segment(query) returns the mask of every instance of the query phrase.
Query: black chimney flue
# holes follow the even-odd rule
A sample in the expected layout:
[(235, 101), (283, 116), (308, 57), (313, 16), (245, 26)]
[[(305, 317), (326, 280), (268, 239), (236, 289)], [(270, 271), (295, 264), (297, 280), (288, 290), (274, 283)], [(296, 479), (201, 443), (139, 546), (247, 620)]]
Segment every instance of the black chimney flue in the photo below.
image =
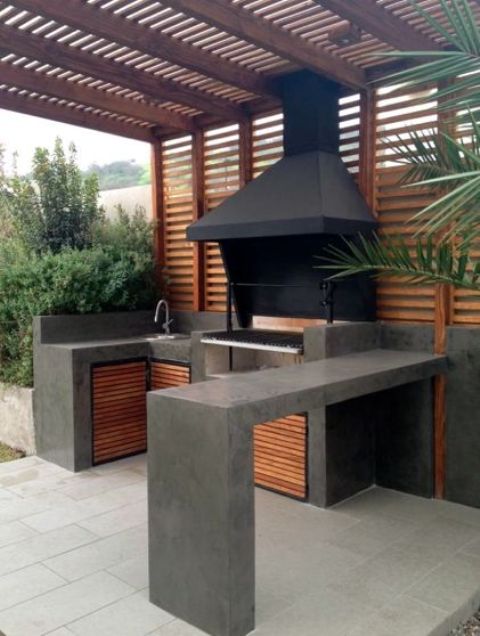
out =
[(318, 151), (335, 154), (339, 153), (339, 111), (340, 85), (307, 71), (301, 71), (286, 77), (282, 80), (281, 89), (284, 114), (284, 150), (285, 156), (292, 156), (313, 151)]

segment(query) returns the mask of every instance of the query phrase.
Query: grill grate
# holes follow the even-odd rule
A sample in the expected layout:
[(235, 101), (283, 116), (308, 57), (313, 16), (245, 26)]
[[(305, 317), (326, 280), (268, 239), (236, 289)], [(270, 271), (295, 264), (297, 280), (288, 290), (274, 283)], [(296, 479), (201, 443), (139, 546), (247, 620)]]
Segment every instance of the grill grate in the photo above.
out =
[(303, 333), (296, 333), (266, 330), (253, 330), (245, 329), (245, 330), (210, 332), (201, 340), (204, 342), (228, 346), (241, 346), (251, 348), (263, 348), (273, 350), (278, 350), (289, 351), (293, 353), (303, 353)]

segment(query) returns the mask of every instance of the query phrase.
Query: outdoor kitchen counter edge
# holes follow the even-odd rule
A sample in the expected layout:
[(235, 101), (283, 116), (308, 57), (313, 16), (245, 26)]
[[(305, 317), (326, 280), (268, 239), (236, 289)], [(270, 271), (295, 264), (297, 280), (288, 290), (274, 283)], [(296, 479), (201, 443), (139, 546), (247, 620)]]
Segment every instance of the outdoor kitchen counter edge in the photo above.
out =
[(124, 352), (125, 358), (146, 356), (161, 359), (177, 360), (183, 362), (190, 362), (191, 354), (191, 341), (190, 337), (177, 340), (165, 341), (153, 341), (146, 338), (136, 336), (129, 338), (115, 338), (75, 342), (58, 343), (45, 345), (41, 346), (61, 349), (71, 351), (75, 354), (86, 355), (91, 359), (95, 358), (95, 353), (100, 354), (100, 360), (108, 359), (108, 355), (109, 351), (115, 352), (117, 359), (119, 350)]
[[(447, 360), (445, 356), (418, 352), (375, 349), (297, 365), (251, 372), (229, 378), (218, 379), (214, 382), (202, 382), (184, 387), (164, 390), (161, 394), (162, 399), (178, 399), (218, 408), (232, 409), (239, 407), (267, 402), (297, 395), (301, 398), (306, 393), (315, 392), (317, 396), (317, 407), (331, 404), (442, 374), (447, 371)], [(159, 394), (153, 393), (150, 399), (159, 399)]]

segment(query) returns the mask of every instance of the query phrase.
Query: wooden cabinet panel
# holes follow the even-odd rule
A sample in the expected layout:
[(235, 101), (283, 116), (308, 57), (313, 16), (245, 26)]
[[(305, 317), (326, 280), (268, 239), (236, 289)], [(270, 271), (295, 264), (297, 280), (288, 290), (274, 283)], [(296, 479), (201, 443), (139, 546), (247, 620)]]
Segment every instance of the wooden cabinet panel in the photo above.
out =
[(307, 499), (307, 453), (308, 449), (307, 420), (306, 415), (293, 415), (273, 421), (260, 424), (254, 427), (254, 472), (256, 485), (301, 499)]
[(179, 363), (155, 360), (150, 361), (150, 386), (151, 390), (157, 390), (176, 387), (186, 385), (190, 383), (190, 368), (188, 365)]
[(147, 427), (146, 404), (147, 380), (147, 361), (134, 361), (122, 363), (108, 363), (100, 365), (95, 365), (92, 369), (92, 412), (93, 434), (93, 463), (97, 464), (145, 451), (147, 443)]

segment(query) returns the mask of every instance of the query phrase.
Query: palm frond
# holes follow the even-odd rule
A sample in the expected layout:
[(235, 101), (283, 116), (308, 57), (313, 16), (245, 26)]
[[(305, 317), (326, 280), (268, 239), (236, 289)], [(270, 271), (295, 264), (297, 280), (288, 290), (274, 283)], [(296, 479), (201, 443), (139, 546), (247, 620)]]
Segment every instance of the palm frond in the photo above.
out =
[(460, 251), (451, 244), (445, 243), (435, 245), (433, 239), (417, 240), (413, 248), (409, 248), (401, 236), (384, 240), (375, 235), (371, 240), (359, 235), (357, 240), (344, 239), (346, 248), (331, 246), (325, 249), (325, 254), (319, 258), (324, 262), (316, 268), (334, 271), (330, 280), (341, 279), (355, 274), (370, 273), (376, 278), (386, 276), (401, 277), (411, 284), (439, 283), (453, 285), (457, 287), (476, 291), (480, 291), (480, 262), (473, 260), (468, 251)]

